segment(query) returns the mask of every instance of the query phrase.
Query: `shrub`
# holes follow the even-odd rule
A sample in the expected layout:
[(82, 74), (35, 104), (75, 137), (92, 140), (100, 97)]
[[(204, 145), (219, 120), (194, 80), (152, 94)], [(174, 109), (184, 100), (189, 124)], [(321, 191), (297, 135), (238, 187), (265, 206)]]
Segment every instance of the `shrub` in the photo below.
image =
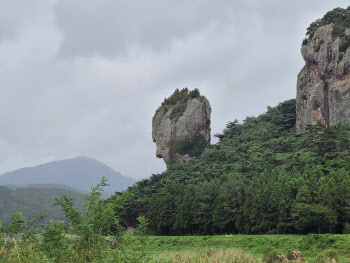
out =
[(198, 89), (194, 89), (194, 90), (189, 92), (189, 96), (192, 98), (198, 98), (200, 95), (200, 93)]
[(340, 52), (346, 52), (346, 51), (350, 45), (350, 36), (345, 36), (347, 37), (343, 37), (341, 41), (341, 43), (339, 49)]
[(345, 224), (343, 232), (343, 234), (350, 234), (350, 224), (346, 223), (348, 224)]
[(105, 178), (102, 178), (101, 183), (91, 189), (91, 193), (87, 196), (85, 205), (82, 214), (75, 208), (72, 200), (65, 196), (59, 199), (56, 199), (56, 205), (60, 205), (67, 218), (72, 227), (69, 232), (69, 233), (77, 236), (74, 246), (75, 253), (81, 258), (83, 262), (88, 261), (103, 259), (103, 254), (107, 247), (103, 239), (103, 234), (110, 234), (110, 229), (114, 226), (115, 229), (119, 229), (119, 220), (115, 213), (117, 211), (122, 208), (124, 202), (130, 194), (128, 192), (124, 192), (121, 196), (115, 196), (115, 198), (108, 203), (101, 202), (100, 198), (101, 196), (102, 187), (108, 186)]
[(171, 148), (173, 152), (183, 155), (189, 154), (192, 157), (199, 157), (204, 151), (208, 144), (203, 135), (200, 134), (197, 136), (186, 138), (173, 144)]
[(262, 257), (263, 262), (272, 263), (270, 262), (275, 262), (276, 258), (278, 254), (278, 252), (273, 248), (266, 248), (263, 252), (263, 259)]
[(52, 223), (44, 225), (44, 231), (43, 231), (39, 246), (41, 251), (47, 256), (47, 258), (51, 259), (55, 262), (69, 262), (68, 247), (69, 241), (66, 237), (67, 229), (65, 222), (52, 222)]
[(279, 234), (279, 233), (278, 229), (274, 229), (270, 230), (265, 234), (270, 235), (275, 235)]

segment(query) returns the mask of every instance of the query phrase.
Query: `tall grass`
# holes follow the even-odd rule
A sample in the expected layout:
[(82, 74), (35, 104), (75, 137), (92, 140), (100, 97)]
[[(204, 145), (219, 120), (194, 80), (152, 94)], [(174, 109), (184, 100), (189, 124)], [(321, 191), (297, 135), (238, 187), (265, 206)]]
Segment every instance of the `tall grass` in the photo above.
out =
[(215, 251), (208, 249), (206, 249), (200, 253), (196, 255), (193, 251), (186, 251), (179, 253), (168, 253), (160, 254), (155, 260), (155, 262), (178, 263), (218, 263), (216, 262), (225, 263), (261, 263), (261, 260), (254, 258), (244, 251), (239, 249), (235, 249), (231, 248), (231, 249)]

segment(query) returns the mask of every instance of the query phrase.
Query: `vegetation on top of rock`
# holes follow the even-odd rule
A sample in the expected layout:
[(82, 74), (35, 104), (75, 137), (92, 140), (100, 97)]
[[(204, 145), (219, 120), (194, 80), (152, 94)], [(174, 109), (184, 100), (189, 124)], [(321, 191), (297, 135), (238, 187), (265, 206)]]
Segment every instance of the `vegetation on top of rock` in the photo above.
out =
[(339, 37), (344, 37), (345, 35), (345, 30), (346, 28), (350, 28), (350, 7), (349, 7), (345, 9), (341, 8), (335, 8), (334, 10), (327, 12), (325, 16), (321, 19), (319, 19), (314, 22), (309, 26), (307, 30), (307, 34), (310, 40), (313, 36), (317, 30), (319, 28), (326, 25), (333, 24), (333, 36), (334, 38)]
[(187, 107), (187, 102), (191, 99), (197, 99), (202, 102), (206, 101), (205, 97), (200, 95), (199, 89), (195, 89), (191, 91), (188, 90), (188, 88), (185, 88), (180, 91), (179, 89), (176, 89), (174, 93), (168, 98), (165, 98), (161, 105), (157, 110), (157, 112), (164, 108), (164, 110), (165, 114), (172, 107), (172, 111), (170, 117), (172, 120), (177, 119), (182, 116), (185, 111)]
[[(339, 52), (345, 52), (350, 45), (350, 36), (345, 33), (346, 29), (350, 27), (350, 7), (345, 9), (340, 7), (332, 10), (325, 14), (323, 18), (319, 19), (314, 22), (308, 27), (306, 35), (309, 37), (303, 40), (303, 45), (306, 45), (313, 37), (316, 31), (321, 27), (326, 25), (333, 24), (333, 30), (332, 35), (334, 39), (340, 37), (340, 43)], [(318, 52), (323, 42), (319, 42), (315, 48), (315, 51)]]
[[(314, 22), (308, 27), (306, 35), (309, 37), (304, 39), (302, 44), (305, 45), (312, 39), (316, 31), (321, 27), (326, 25), (333, 24), (333, 30), (332, 35), (334, 39), (340, 37), (340, 52), (345, 52), (350, 45), (350, 36), (345, 33), (346, 29), (350, 27), (350, 7), (345, 9), (341, 8), (335, 8), (334, 10), (327, 12), (325, 16), (321, 19), (319, 19)], [(319, 42), (315, 49), (317, 53), (320, 48), (320, 46), (323, 42), (320, 44)]]

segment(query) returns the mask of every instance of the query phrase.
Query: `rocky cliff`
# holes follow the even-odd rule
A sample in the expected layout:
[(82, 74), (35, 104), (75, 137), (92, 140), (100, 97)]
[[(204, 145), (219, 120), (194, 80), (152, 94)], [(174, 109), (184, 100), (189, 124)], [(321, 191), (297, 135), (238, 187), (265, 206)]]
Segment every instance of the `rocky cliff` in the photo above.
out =
[(156, 156), (163, 159), (170, 166), (176, 163), (181, 164), (187, 163), (193, 156), (199, 156), (210, 142), (211, 107), (209, 102), (205, 97), (201, 96), (198, 90), (188, 91), (187, 88), (180, 91), (176, 90), (172, 96), (165, 100), (156, 112), (152, 120), (152, 137), (157, 147)]
[(327, 126), (339, 123), (350, 123), (350, 18), (350, 8), (346, 9), (339, 8), (327, 13), (323, 18), (311, 24), (307, 31), (308, 38), (304, 40), (301, 50), (302, 55), (306, 63), (298, 76), (297, 89), (297, 102), (296, 109), (297, 117), (296, 126), (298, 132), (302, 132), (307, 124), (315, 124), (319, 121)]

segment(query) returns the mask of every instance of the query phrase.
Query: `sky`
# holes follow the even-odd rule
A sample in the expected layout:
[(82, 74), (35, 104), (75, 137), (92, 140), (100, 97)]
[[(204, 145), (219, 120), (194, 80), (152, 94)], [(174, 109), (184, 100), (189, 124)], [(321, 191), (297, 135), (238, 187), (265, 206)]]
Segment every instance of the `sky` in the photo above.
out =
[(198, 89), (210, 101), (212, 109), (212, 135), (222, 132), (228, 122), (237, 119), (241, 121), (248, 116), (256, 116), (265, 112), (267, 106), (275, 106), (280, 102), (295, 97), (297, 75), (304, 63), (300, 53), (301, 44), (309, 24), (337, 6), (346, 8), (349, 1), (309, 0), (250, 0), (246, 1), (230, 0), (176, 0), (139, 0), (135, 1), (105, 0), (0, 0), (0, 163), (0, 173), (47, 162), (81, 156), (94, 158), (106, 164), (124, 175), (138, 179), (149, 177), (166, 169), (164, 161), (155, 157), (156, 147), (152, 140), (152, 117), (164, 98), (170, 96), (176, 88)]

